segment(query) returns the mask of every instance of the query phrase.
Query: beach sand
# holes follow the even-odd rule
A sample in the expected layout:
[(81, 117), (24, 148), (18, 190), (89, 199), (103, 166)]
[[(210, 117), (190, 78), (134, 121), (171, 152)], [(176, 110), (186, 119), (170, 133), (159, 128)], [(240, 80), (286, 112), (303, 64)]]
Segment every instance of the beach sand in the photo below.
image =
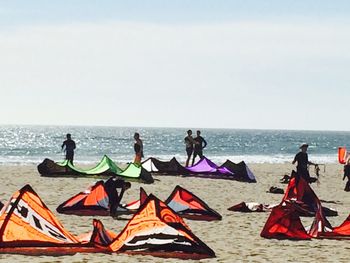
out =
[[(290, 164), (248, 164), (257, 178), (258, 183), (252, 184), (226, 180), (193, 178), (186, 178), (175, 176), (154, 176), (158, 180), (152, 185), (132, 183), (132, 187), (125, 195), (123, 201), (127, 202), (135, 200), (139, 197), (139, 187), (143, 186), (148, 193), (153, 193), (164, 201), (178, 183), (200, 197), (223, 216), (223, 220), (210, 222), (185, 220), (195, 235), (215, 251), (217, 258), (201, 260), (205, 262), (348, 262), (349, 241), (323, 240), (299, 241), (282, 241), (265, 239), (260, 237), (260, 233), (270, 213), (240, 213), (228, 211), (227, 208), (242, 201), (272, 204), (281, 202), (282, 195), (266, 193), (271, 186), (276, 186), (285, 189), (286, 185), (278, 183), (283, 174), (289, 174), (294, 167)], [(98, 179), (90, 178), (48, 178), (39, 176), (35, 165), (29, 165), (19, 166), (0, 166), (1, 181), (0, 192), (1, 201), (6, 202), (14, 192), (26, 184), (30, 184), (46, 204), (57, 216), (66, 229), (76, 235), (92, 231), (92, 217), (83, 217), (58, 214), (55, 208), (62, 202), (93, 184)], [(312, 187), (321, 200), (337, 202), (335, 203), (324, 203), (325, 206), (334, 208), (339, 212), (339, 216), (328, 218), (332, 225), (336, 226), (343, 222), (350, 212), (350, 194), (343, 191), (345, 183), (342, 179), (342, 166), (338, 164), (327, 164), (325, 174), (321, 168), (320, 186), (312, 183)], [(45, 256), (0, 255), (0, 262), (153, 262), (163, 262), (165, 259), (148, 256), (131, 256), (119, 254), (77, 254), (72, 256), (51, 257)], [(106, 228), (118, 233), (122, 230), (128, 221), (124, 220), (115, 220), (110, 217), (95, 217), (102, 220)], [(302, 218), (305, 227), (312, 222), (312, 218)], [(167, 262), (178, 262), (178, 259), (167, 259)]]

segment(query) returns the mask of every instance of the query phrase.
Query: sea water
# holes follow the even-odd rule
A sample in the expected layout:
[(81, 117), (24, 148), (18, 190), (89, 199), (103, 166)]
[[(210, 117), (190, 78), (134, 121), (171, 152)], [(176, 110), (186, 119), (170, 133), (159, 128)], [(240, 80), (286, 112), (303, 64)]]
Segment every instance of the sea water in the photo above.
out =
[[(115, 161), (123, 163), (132, 161), (134, 156), (133, 147), (134, 141), (133, 136), (134, 132), (139, 132), (143, 141), (145, 158), (152, 156), (164, 160), (168, 160), (174, 156), (180, 161), (184, 161), (186, 157), (184, 140), (187, 128), (158, 128), (124, 127), (52, 126), (0, 126), (0, 164), (14, 164), (39, 163), (45, 158), (49, 158), (59, 162), (65, 157), (61, 147), (67, 133), (71, 133), (76, 143), (75, 163), (96, 163), (106, 154)], [(322, 131), (257, 130), (230, 129), (201, 129), (202, 133), (208, 144), (204, 151), (205, 156), (220, 164), (227, 159), (237, 162), (243, 160), (249, 163), (278, 163), (291, 162), (294, 156), (299, 150), (299, 145), (305, 142), (309, 144), (309, 159), (314, 162), (321, 163), (332, 163), (337, 162), (337, 150), (339, 146), (350, 146), (350, 132)], [(193, 129), (194, 135), (197, 129)]]

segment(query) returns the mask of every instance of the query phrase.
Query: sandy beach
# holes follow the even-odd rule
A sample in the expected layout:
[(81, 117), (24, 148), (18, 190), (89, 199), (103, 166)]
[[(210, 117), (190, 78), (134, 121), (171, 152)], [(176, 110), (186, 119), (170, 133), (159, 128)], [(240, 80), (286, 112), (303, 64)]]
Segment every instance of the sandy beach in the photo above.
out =
[[(286, 185), (280, 184), (279, 179), (285, 174), (289, 174), (294, 167), (290, 164), (268, 164), (249, 164), (259, 183), (251, 184), (225, 180), (193, 178), (186, 178), (175, 176), (154, 176), (158, 181), (151, 185), (133, 183), (131, 188), (124, 197), (124, 203), (138, 198), (140, 185), (149, 193), (153, 193), (162, 200), (166, 199), (175, 186), (178, 184), (191, 191), (205, 201), (223, 216), (223, 220), (210, 222), (185, 220), (193, 232), (197, 236), (215, 251), (217, 258), (202, 260), (204, 262), (348, 262), (348, 255), (349, 245), (348, 241), (322, 240), (300, 241), (282, 241), (265, 239), (260, 237), (260, 233), (270, 213), (237, 213), (226, 210), (228, 207), (243, 201), (250, 202), (254, 201), (269, 204), (279, 203), (283, 195), (267, 193), (268, 189), (273, 185), (284, 189)], [(92, 231), (92, 217), (83, 217), (58, 214), (55, 209), (61, 203), (73, 195), (85, 189), (97, 180), (93, 178), (47, 178), (39, 176), (35, 165), (19, 165), (17, 166), (0, 166), (1, 179), (0, 194), (1, 201), (6, 202), (14, 192), (26, 184), (30, 184), (46, 204), (57, 216), (66, 229), (76, 235)], [(340, 216), (328, 218), (332, 225), (336, 226), (343, 222), (350, 212), (350, 200), (347, 193), (343, 191), (345, 183), (342, 179), (342, 166), (338, 164), (327, 164), (325, 173), (321, 168), (320, 185), (312, 184), (312, 187), (321, 200), (332, 203), (323, 203), (328, 207), (335, 208)], [(148, 256), (130, 256), (119, 254), (77, 254), (72, 256), (52, 257), (44, 256), (0, 255), (0, 262), (118, 262), (163, 262), (164, 259)], [(110, 217), (95, 217), (102, 220), (105, 226), (116, 233), (121, 232), (128, 220), (115, 220)], [(308, 226), (313, 218), (302, 218), (304, 226)], [(168, 259), (167, 262), (178, 262), (178, 259)]]
[[(159, 262), (182, 262), (177, 258), (164, 258), (140, 255), (145, 251), (163, 256), (167, 248), (171, 256), (200, 258), (215, 253), (216, 257), (196, 261), (205, 262), (350, 262), (350, 235), (345, 237), (347, 224), (339, 227), (350, 215), (350, 191), (345, 193), (344, 166), (350, 159), (350, 123), (344, 117), (348, 109), (350, 54), (350, 1), (243, 0), (195, 1), (182, 0), (170, 1), (104, 1), (86, 0), (64, 1), (0, 1), (0, 84), (1, 88), (0, 119), (0, 200), (5, 206), (0, 229), (0, 262), (50, 263)], [(271, 212), (234, 212), (227, 209), (244, 202), (274, 206), (280, 204), (287, 186), (279, 181), (298, 167), (300, 174), (305, 174), (308, 165), (322, 164), (319, 180), (311, 185), (322, 205), (306, 189), (303, 201), (313, 213), (317, 207), (315, 225), (313, 217), (300, 217), (306, 234), (292, 213), (294, 204), (274, 213), (277, 223), (265, 224)], [(125, 228), (133, 215), (119, 215), (136, 212), (140, 197), (140, 187), (157, 198), (168, 203), (174, 210), (196, 216), (196, 212), (207, 219), (211, 216), (190, 205), (190, 210), (182, 201), (189, 196), (185, 191), (169, 196), (177, 185), (191, 192), (223, 217), (220, 221), (199, 221), (183, 219), (190, 229), (209, 249), (191, 235), (174, 214), (155, 199), (142, 206), (134, 220)], [(72, 198), (102, 180), (110, 179), (95, 174), (120, 174), (133, 180), (152, 182), (150, 175), (134, 165), (149, 159), (149, 171), (183, 172), (189, 176), (153, 175), (154, 183), (108, 184), (104, 189), (98, 185), (95, 192), (86, 198)], [(240, 164), (241, 160), (245, 162), (256, 177), (256, 183), (193, 176), (213, 168), (216, 176), (233, 177), (254, 182), (253, 176)], [(28, 183), (62, 224), (64, 230), (33, 195), (17, 195), (15, 200), (10, 198)], [(317, 236), (330, 238), (299, 241), (268, 239), (260, 237), (262, 229), (279, 237), (286, 233), (295, 238)], [(55, 210), (65, 201), (65, 207), (59, 212), (92, 214), (91, 208), (109, 216), (83, 216), (60, 214)], [(327, 217), (334, 230), (322, 219), (321, 206), (337, 211), (338, 216)], [(126, 192), (120, 202), (110, 190), (120, 185)], [(16, 250), (22, 253), (47, 253), (45, 257), (2, 253)], [(42, 177), (36, 167), (46, 159), (39, 171), (49, 177)], [(61, 171), (51, 172), (55, 161)], [(279, 194), (268, 192), (272, 187), (278, 187)], [(310, 166), (310, 176), (315, 177), (314, 166)], [(346, 166), (346, 176), (350, 179), (350, 166)], [(64, 177), (64, 173), (74, 173), (76, 177)], [(118, 211), (117, 202), (127, 205)], [(100, 220), (107, 232), (94, 219)], [(205, 156), (206, 162), (198, 162)]]

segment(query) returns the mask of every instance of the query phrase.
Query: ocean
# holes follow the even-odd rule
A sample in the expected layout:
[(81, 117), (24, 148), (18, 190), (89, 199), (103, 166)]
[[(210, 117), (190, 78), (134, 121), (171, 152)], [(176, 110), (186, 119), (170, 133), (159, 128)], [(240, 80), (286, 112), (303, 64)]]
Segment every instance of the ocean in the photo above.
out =
[[(53, 126), (2, 126), (0, 128), (0, 164), (4, 165), (19, 164), (39, 164), (45, 157), (58, 161), (63, 160), (64, 154), (61, 150), (62, 143), (65, 139), (66, 132), (71, 134), (77, 145), (77, 149), (75, 153), (75, 162), (85, 164), (96, 163), (106, 154), (114, 160), (121, 163), (132, 161), (134, 156), (133, 151), (133, 132), (139, 132), (144, 143), (144, 152), (145, 158), (154, 157), (164, 160), (168, 160), (174, 156), (181, 161), (186, 159), (184, 140), (187, 128), (157, 128), (123, 127)], [(248, 163), (280, 163), (291, 162), (294, 156), (299, 150), (299, 145), (304, 142), (310, 145), (308, 151), (310, 161), (321, 163), (337, 163), (337, 147), (350, 145), (350, 132), (322, 131), (257, 130), (232, 129), (201, 129), (202, 135), (209, 144), (204, 151), (205, 156), (220, 164), (227, 159), (237, 162), (243, 160)]]

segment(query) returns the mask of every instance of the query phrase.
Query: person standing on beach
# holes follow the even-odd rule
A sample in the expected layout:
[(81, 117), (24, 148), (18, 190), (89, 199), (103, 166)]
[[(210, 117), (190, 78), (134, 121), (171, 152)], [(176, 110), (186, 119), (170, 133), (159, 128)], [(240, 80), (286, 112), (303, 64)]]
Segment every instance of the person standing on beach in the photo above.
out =
[(344, 181), (346, 177), (348, 180), (345, 186), (344, 192), (345, 191), (349, 192), (350, 190), (350, 157), (348, 157), (344, 166), (344, 174), (343, 179)]
[(207, 142), (206, 141), (201, 135), (201, 131), (199, 130), (197, 130), (197, 136), (198, 137), (194, 138), (194, 142), (195, 140), (193, 156), (192, 162), (192, 166), (193, 165), (198, 154), (201, 160), (203, 157), (203, 149), (207, 146)]
[(184, 142), (186, 146), (187, 159), (186, 162), (185, 167), (188, 167), (191, 157), (192, 154), (194, 149), (194, 144), (196, 144), (196, 143), (192, 136), (192, 130), (188, 130), (187, 132), (187, 136), (184, 138)]
[(309, 161), (307, 152), (308, 144), (304, 143), (299, 147), (301, 151), (295, 155), (294, 159), (292, 163), (293, 164), (295, 164), (297, 161), (297, 171), (298, 177), (302, 177), (309, 183), (311, 182), (311, 178), (308, 169), (308, 165), (312, 165), (316, 166), (316, 164)]
[(67, 160), (72, 164), (73, 164), (74, 154), (74, 150), (76, 149), (76, 145), (74, 141), (74, 140), (71, 139), (71, 134), (68, 133), (66, 136), (66, 140), (63, 143), (61, 147), (66, 153), (66, 160)]
[(140, 137), (139, 133), (136, 132), (134, 135), (135, 142), (134, 145), (135, 156), (134, 163), (138, 165), (141, 165), (141, 160), (143, 156), (143, 143)]

